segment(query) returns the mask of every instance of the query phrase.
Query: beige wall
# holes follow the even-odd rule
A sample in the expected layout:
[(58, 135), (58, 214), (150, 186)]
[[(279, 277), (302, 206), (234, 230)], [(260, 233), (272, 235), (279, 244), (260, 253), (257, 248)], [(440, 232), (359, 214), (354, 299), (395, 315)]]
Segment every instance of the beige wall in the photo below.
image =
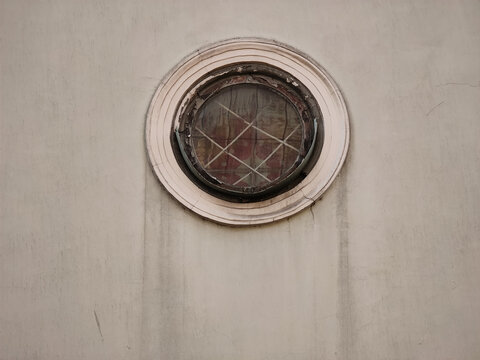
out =
[[(0, 359), (423, 359), (480, 359), (480, 141), (480, 3), (476, 1), (112, 1), (29, 1), (1, 0), (0, 9)], [(345, 94), (351, 116), (352, 140), (349, 156), (340, 176), (320, 202), (290, 219), (266, 226), (234, 228), (213, 224), (182, 208), (160, 185), (147, 162), (144, 141), (145, 114), (150, 100), (163, 75), (187, 54), (208, 43), (237, 36), (258, 36), (283, 41), (309, 54), (329, 71)]]

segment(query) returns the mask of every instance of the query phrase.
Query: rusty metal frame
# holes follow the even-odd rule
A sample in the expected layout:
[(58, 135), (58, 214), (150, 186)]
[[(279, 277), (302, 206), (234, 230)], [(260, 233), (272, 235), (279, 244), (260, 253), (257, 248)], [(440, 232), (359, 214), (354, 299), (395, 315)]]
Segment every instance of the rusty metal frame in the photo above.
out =
[[(350, 140), (350, 129), (348, 112), (342, 93), (332, 78), (321, 65), (304, 53), (278, 41), (258, 38), (236, 38), (213, 43), (193, 52), (178, 63), (161, 81), (153, 97), (147, 114), (146, 125), (146, 146), (153, 171), (167, 191), (184, 206), (201, 216), (218, 223), (239, 226), (264, 224), (286, 218), (295, 214), (309, 206), (321, 197), (329, 188), (338, 174), (346, 158)], [(312, 154), (312, 158), (297, 177), (283, 187), (279, 193), (253, 201), (236, 201), (227, 195), (204, 184), (190, 171), (182, 158), (174, 130), (179, 127), (180, 120), (178, 115), (183, 112), (193, 94), (192, 89), (199, 85), (208, 81), (208, 76), (229, 64), (250, 63), (267, 64), (283, 70), (301, 81), (299, 84), (295, 79), (284, 79), (295, 87), (304, 85), (318, 103), (322, 111), (318, 125), (317, 145), (322, 139), (322, 146), (315, 146)]]
[[(174, 131), (175, 135), (172, 139), (177, 144), (172, 144), (180, 150), (179, 161), (183, 161), (185, 165), (183, 169), (194, 175), (193, 180), (205, 190), (233, 202), (251, 202), (263, 200), (289, 189), (306, 175), (300, 176), (301, 172), (312, 158), (313, 153), (320, 154), (323, 143), (323, 127), (318, 125), (322, 120), (320, 107), (306, 87), (296, 78), (282, 70), (264, 63), (237, 63), (216, 69), (197, 81), (195, 85), (189, 90), (190, 99), (183, 108), (179, 110), (178, 116), (180, 120), (179, 125)], [(284, 174), (274, 181), (270, 181), (265, 185), (253, 187), (240, 187), (224, 183), (210, 174), (197, 160), (193, 144), (192, 136), (195, 120), (198, 113), (211, 98), (225, 88), (237, 86), (243, 84), (249, 84), (267, 88), (285, 99), (293, 106), (301, 120), (302, 136), (302, 141), (299, 149), (294, 148), (298, 153), (296, 161)], [(213, 144), (222, 150), (219, 154), (224, 153), (234, 158), (255, 173), (258, 169), (251, 167), (226, 150), (231, 146), (240, 135), (251, 127), (278, 141), (280, 145), (272, 151), (271, 156), (283, 145), (290, 145), (283, 140), (275, 137), (254, 125), (256, 119), (250, 122), (233, 113), (238, 118), (246, 123), (247, 127), (243, 129), (241, 133), (224, 148), (205, 135)], [(228, 111), (232, 111), (220, 103)], [(268, 156), (262, 163), (268, 160)]]

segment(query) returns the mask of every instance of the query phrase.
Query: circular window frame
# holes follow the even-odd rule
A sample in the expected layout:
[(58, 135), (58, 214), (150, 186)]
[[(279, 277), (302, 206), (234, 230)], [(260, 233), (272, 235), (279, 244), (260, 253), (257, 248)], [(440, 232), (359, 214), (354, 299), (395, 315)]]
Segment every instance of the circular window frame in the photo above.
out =
[[(250, 225), (268, 223), (288, 217), (309, 206), (324, 193), (334, 180), (345, 160), (349, 143), (349, 120), (345, 102), (336, 84), (323, 68), (307, 56), (284, 44), (269, 40), (253, 38), (227, 40), (211, 45), (199, 50), (187, 57), (167, 74), (156, 91), (148, 110), (146, 128), (146, 143), (149, 157), (155, 173), (165, 188), (183, 205), (200, 215), (215, 222), (232, 225)], [(179, 124), (181, 108), (194, 95), (192, 88), (201, 79), (208, 79), (208, 74), (214, 70), (236, 63), (264, 63), (280, 69), (296, 78), (312, 93), (322, 112), (324, 137), (322, 150), (306, 177), (293, 187), (284, 192), (264, 200), (252, 202), (232, 202), (213, 195), (201, 189), (186, 175), (178, 161), (171, 141), (172, 135)]]
[[(321, 111), (313, 96), (300, 82), (289, 74), (268, 64), (260, 63), (235, 63), (216, 70), (207, 74), (207, 79), (201, 79), (189, 92), (194, 96), (185, 96), (178, 108), (179, 128), (175, 128), (175, 137), (172, 137), (172, 146), (179, 149), (177, 160), (187, 165), (184, 170), (188, 176), (195, 175), (194, 181), (204, 190), (232, 202), (255, 202), (272, 197), (294, 186), (305, 176), (310, 163), (319, 154), (323, 144), (323, 124)], [(192, 125), (197, 119), (196, 115), (210, 99), (225, 89), (232, 89), (239, 85), (248, 85), (257, 86), (267, 89), (289, 103), (294, 110), (301, 128), (302, 137), (296, 160), (284, 175), (262, 186), (247, 188), (234, 187), (213, 178), (195, 157), (195, 147), (192, 141), (193, 130)], [(251, 123), (231, 111), (234, 118), (247, 124), (243, 131), (251, 127), (281, 145), (283, 140), (269, 134), (266, 127), (257, 128), (255, 123)], [(239, 138), (235, 137), (222, 151), (235, 159), (235, 155), (226, 150)], [(221, 145), (215, 143), (212, 139), (208, 139), (220, 149)], [(279, 149), (276, 148), (267, 159)], [(250, 174), (257, 169), (250, 168)]]

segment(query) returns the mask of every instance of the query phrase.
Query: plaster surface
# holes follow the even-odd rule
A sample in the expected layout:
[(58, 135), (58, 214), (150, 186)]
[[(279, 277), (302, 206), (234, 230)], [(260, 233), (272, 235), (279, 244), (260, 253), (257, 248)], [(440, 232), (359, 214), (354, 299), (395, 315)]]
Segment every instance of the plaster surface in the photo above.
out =
[[(261, 1), (144, 1), (2, 0), (0, 10), (0, 360), (8, 359), (475, 359), (480, 357), (480, 217), (480, 144), (477, 137), (480, 132), (480, 3), (476, 1)], [(327, 69), (344, 93), (350, 113), (352, 135), (349, 154), (342, 172), (321, 200), (297, 215), (274, 224), (238, 229), (211, 223), (186, 210), (161, 187), (147, 161), (144, 137), (145, 118), (148, 105), (162, 77), (187, 54), (209, 43), (238, 36), (255, 36), (279, 40), (305, 52)]]

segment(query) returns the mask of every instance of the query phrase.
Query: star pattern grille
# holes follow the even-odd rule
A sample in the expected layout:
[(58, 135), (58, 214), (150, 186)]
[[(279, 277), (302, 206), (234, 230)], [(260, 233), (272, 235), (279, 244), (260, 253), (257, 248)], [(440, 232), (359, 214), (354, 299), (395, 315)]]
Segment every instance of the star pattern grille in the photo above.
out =
[(225, 89), (214, 96), (203, 106), (193, 124), (193, 145), (196, 156), (203, 170), (220, 182), (239, 189), (254, 188), (267, 185), (276, 181), (291, 171), (301, 153), (302, 138), (302, 122), (298, 113), (293, 106), (287, 99), (275, 92), (262, 86), (244, 84), (235, 86)]

